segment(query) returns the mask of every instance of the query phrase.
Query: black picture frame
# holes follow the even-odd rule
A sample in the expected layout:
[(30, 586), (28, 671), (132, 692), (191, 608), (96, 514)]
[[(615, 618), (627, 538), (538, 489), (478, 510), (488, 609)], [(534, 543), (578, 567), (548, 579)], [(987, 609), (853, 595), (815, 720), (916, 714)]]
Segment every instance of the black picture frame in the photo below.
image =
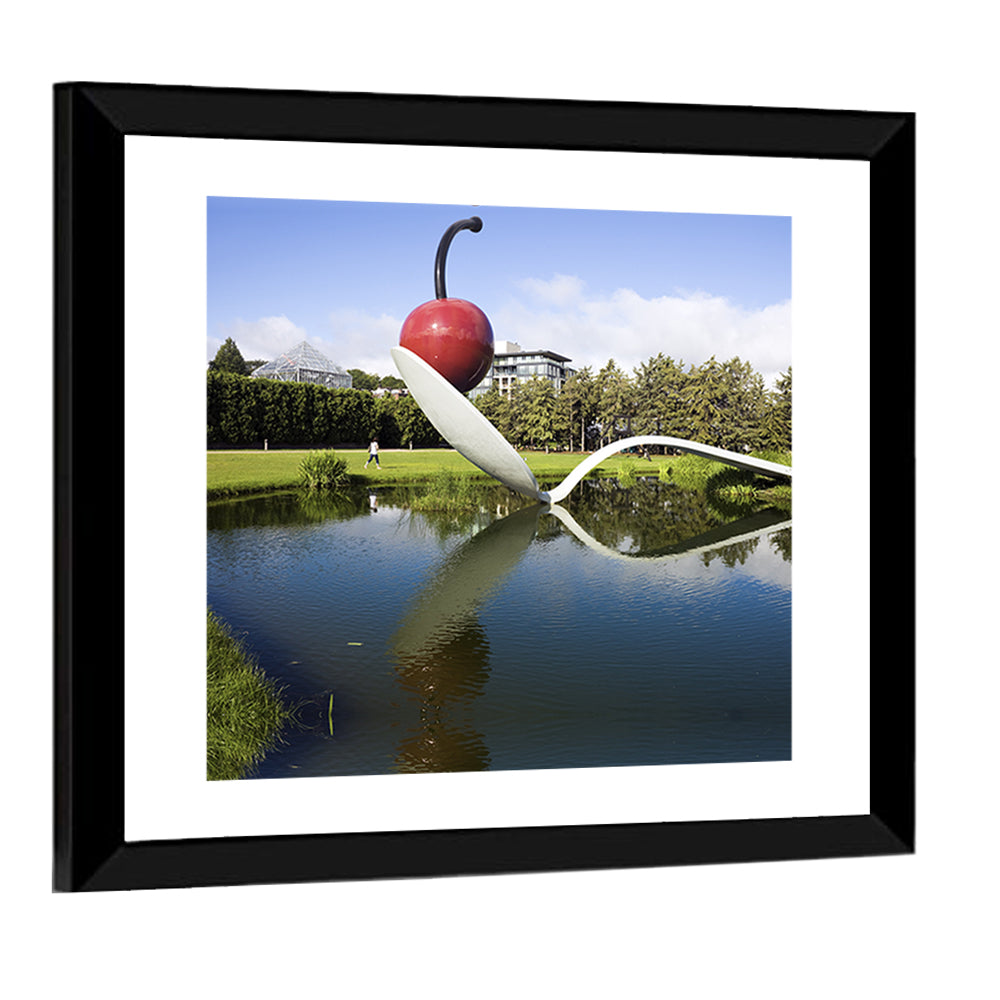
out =
[[(915, 115), (904, 113), (356, 93), (330, 93), (68, 82), (54, 87), (55, 165), (54, 279), (55, 283), (54, 889), (61, 892), (644, 867), (906, 854), (914, 851), (915, 789), (914, 409), (915, 341)], [(124, 138), (128, 135), (300, 141), (595, 150), (856, 160), (869, 163), (872, 368), (895, 373), (871, 400), (871, 426), (892, 426), (895, 536), (893, 601), (879, 607), (878, 628), (892, 637), (892, 654), (870, 676), (870, 810), (869, 814), (734, 820), (216, 838), (130, 842), (125, 841), (124, 692), (124, 363), (120, 352), (91, 350), (91, 331), (124, 338)], [(97, 440), (106, 455), (118, 449), (123, 459), (96, 467), (85, 456)]]

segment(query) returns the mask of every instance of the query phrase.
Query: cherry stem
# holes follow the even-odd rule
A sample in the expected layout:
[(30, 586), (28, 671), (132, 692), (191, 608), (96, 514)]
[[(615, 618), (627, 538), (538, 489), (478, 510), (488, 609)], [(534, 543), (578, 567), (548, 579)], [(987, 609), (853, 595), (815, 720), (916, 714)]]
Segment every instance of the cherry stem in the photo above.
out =
[(463, 229), (468, 229), (475, 233), (480, 231), (483, 226), (482, 220), (477, 215), (473, 217), (455, 222), (446, 230), (442, 237), (437, 251), (435, 263), (435, 292), (437, 300), (447, 298), (445, 283), (445, 263), (449, 247), (454, 236)]

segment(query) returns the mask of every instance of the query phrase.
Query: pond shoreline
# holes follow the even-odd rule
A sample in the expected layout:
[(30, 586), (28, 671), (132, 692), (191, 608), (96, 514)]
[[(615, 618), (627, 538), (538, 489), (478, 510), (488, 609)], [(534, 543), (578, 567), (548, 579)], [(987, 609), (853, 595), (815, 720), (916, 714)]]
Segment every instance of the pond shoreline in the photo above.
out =
[[(302, 486), (299, 466), (308, 451), (211, 451), (207, 451), (207, 498), (208, 502), (294, 490)], [(486, 483), (493, 480), (452, 449), (387, 450), (380, 452), (384, 468), (370, 472), (362, 468), (368, 456), (364, 450), (338, 450), (337, 455), (346, 461), (350, 485), (357, 487), (401, 486), (425, 484), (447, 473)], [(654, 455), (647, 459), (624, 453), (609, 459), (589, 475), (593, 478), (654, 475), (667, 482), (673, 481), (688, 488), (703, 488), (712, 476), (730, 470), (728, 466), (692, 455)], [(575, 468), (588, 452), (520, 452), (540, 483), (558, 483)], [(763, 457), (791, 465), (791, 454), (766, 453)]]

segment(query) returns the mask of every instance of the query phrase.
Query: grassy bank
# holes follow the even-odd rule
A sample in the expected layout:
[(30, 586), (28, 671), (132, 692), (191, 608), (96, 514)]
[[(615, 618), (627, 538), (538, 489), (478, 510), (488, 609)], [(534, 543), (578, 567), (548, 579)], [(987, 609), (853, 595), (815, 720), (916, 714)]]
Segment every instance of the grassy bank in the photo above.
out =
[(225, 624), (209, 610), (207, 620), (207, 780), (230, 780), (245, 777), (277, 742), (282, 728), (292, 718), (292, 710), (283, 700), (281, 690), (268, 678)]
[[(271, 450), (267, 451), (208, 451), (207, 456), (207, 487), (209, 500), (254, 493), (295, 488), (302, 483), (300, 467), (307, 450)], [(366, 485), (403, 485), (430, 481), (442, 473), (491, 479), (452, 449), (382, 450), (380, 470), (371, 464), (367, 470), (363, 468), (368, 456), (364, 449), (338, 450), (336, 455), (345, 460), (351, 482)], [(618, 455), (606, 460), (593, 474), (612, 476), (631, 469), (630, 475), (655, 475), (686, 488), (702, 488), (712, 476), (730, 467), (691, 455), (652, 456), (650, 461), (632, 456)], [(583, 453), (520, 452), (540, 483), (558, 483), (585, 457)], [(761, 457), (790, 464), (790, 456), (767, 454)]]
[[(208, 500), (267, 491), (293, 489), (302, 484), (301, 464), (309, 450), (277, 450), (261, 451), (207, 451), (207, 482)], [(479, 473), (477, 469), (452, 449), (384, 450), (380, 453), (381, 470), (373, 464), (364, 470), (369, 453), (362, 449), (336, 449), (337, 456), (345, 460), (350, 481), (357, 484), (403, 484), (422, 481), (440, 471)]]

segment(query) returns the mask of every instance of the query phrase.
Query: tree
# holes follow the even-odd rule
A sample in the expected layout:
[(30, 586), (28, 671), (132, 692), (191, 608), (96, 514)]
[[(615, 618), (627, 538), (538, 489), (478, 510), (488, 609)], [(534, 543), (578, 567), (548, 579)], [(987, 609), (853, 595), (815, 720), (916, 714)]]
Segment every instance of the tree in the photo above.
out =
[(777, 378), (774, 390), (768, 394), (764, 427), (764, 446), (778, 450), (791, 450), (792, 444), (792, 369), (790, 365), (785, 373)]
[(636, 414), (634, 422), (634, 433), (678, 436), (680, 430), (681, 394), (684, 377), (682, 366), (670, 357), (665, 357), (661, 352), (635, 369), (635, 394)]
[(249, 373), (247, 364), (232, 338), (227, 338), (218, 350), (216, 356), (209, 364), (209, 370), (219, 372), (226, 372), (245, 376)]
[(610, 443), (618, 438), (631, 435), (631, 425), (636, 411), (634, 386), (629, 376), (611, 358), (598, 374), (596, 381), (598, 394), (597, 417), (601, 427), (602, 440), (606, 443)]
[(698, 367), (691, 366), (684, 381), (682, 396), (683, 408), (682, 431), (680, 436), (701, 443), (722, 447), (722, 434), (719, 424), (720, 366), (714, 355)]
[(481, 413), (495, 426), (499, 426), (502, 421), (502, 412), (505, 406), (505, 400), (494, 382), (486, 391), (475, 397), (474, 404)]
[(554, 438), (554, 418), (556, 403), (555, 388), (549, 380), (535, 376), (523, 383), (519, 401), (519, 423), (522, 433), (532, 447), (544, 447), (547, 453)]
[(413, 398), (408, 395), (400, 397), (396, 402), (395, 416), (400, 436), (400, 442), (403, 446), (418, 447), (437, 447), (441, 442), (441, 437)]
[(402, 443), (401, 432), (398, 419), (398, 400), (390, 395), (386, 395), (375, 399), (374, 414), (375, 427), (373, 428), (372, 435), (383, 448), (397, 448)]
[(517, 383), (505, 392), (501, 392), (494, 382), (488, 390), (475, 398), (474, 404), (485, 417), (499, 430), (502, 435), (516, 445), (520, 430), (517, 419), (519, 392)]
[(352, 377), (352, 389), (373, 390), (379, 387), (379, 379), (377, 375), (373, 375), (356, 368), (352, 368), (347, 371)]
[(755, 451), (761, 447), (766, 394), (762, 376), (754, 372), (751, 364), (735, 357), (721, 365), (720, 372), (721, 397), (719, 403), (721, 433), (724, 447), (733, 451)]
[(681, 395), (683, 406), (680, 436), (733, 451), (754, 451), (762, 448), (765, 438), (764, 428), (768, 404), (767, 395), (762, 376), (754, 371), (749, 362), (742, 362), (737, 356), (721, 364), (713, 357), (696, 368), (692, 366), (685, 379)]
[(555, 418), (556, 428), (560, 436), (564, 435), (570, 451), (577, 444), (580, 451), (585, 451), (587, 446), (587, 430), (596, 421), (597, 397), (597, 388), (590, 366), (584, 366), (567, 379), (557, 399)]

